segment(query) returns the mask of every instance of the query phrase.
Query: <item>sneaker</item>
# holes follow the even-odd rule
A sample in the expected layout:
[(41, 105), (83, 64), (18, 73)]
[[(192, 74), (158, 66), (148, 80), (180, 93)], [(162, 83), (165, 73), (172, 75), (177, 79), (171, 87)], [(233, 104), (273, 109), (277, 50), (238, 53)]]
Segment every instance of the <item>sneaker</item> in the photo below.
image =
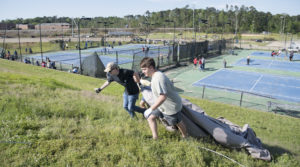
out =
[(172, 132), (173, 132), (177, 131), (177, 128), (173, 126), (167, 126), (165, 127), (167, 131)]

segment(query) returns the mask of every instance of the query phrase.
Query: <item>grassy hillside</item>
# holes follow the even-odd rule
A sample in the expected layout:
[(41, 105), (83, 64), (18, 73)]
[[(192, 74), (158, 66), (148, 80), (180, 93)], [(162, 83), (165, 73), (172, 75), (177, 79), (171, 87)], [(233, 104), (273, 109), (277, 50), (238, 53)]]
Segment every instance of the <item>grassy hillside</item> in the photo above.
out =
[(299, 119), (251, 110), (208, 101), (188, 98), (193, 102), (204, 108), (207, 113), (213, 117), (222, 116), (239, 125), (249, 123), (263, 142), (273, 155), (273, 160), (269, 162), (252, 159), (245, 150), (237, 150), (226, 148), (216, 143), (210, 138), (185, 140), (181, 140), (180, 135), (165, 131), (160, 124), (158, 128), (160, 137), (159, 141), (153, 141), (146, 121), (140, 114), (137, 119), (130, 119), (128, 114), (122, 108), (122, 94), (123, 88), (116, 84), (109, 87), (98, 95), (93, 92), (93, 88), (101, 85), (104, 80), (62, 72), (0, 59), (0, 166), (159, 166), (231, 166), (239, 166), (220, 156), (202, 149), (201, 147), (209, 148), (232, 158), (245, 166), (300, 166), (300, 160), (300, 123)]

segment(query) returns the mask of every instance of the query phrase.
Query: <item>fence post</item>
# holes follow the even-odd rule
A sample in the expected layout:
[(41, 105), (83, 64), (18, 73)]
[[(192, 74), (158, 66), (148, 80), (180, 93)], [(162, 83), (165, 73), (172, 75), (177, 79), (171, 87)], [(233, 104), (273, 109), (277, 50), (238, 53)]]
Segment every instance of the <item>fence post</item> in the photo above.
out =
[(158, 54), (157, 59), (157, 69), (159, 69), (160, 65), (160, 56)]
[(132, 66), (132, 70), (134, 70), (134, 66), (135, 56), (134, 51), (132, 51), (133, 53), (133, 57)]
[(273, 102), (269, 101), (267, 103), (267, 111), (270, 112), (270, 109), (272, 105), (272, 103)]
[(160, 64), (159, 62), (160, 66), (163, 64), (163, 58), (161, 54), (160, 53), (160, 47), (158, 47), (158, 56), (161, 62), (162, 61)]
[(34, 58), (32, 58), (32, 60), (31, 64), (34, 65)]
[(205, 86), (206, 85), (203, 85), (202, 98), (203, 99), (204, 98)]
[(180, 45), (178, 41), (177, 50), (177, 65), (181, 64), (180, 63)]
[(243, 92), (241, 92), (240, 105), (241, 108), (242, 104)]
[(116, 63), (118, 66), (118, 51), (116, 51)]

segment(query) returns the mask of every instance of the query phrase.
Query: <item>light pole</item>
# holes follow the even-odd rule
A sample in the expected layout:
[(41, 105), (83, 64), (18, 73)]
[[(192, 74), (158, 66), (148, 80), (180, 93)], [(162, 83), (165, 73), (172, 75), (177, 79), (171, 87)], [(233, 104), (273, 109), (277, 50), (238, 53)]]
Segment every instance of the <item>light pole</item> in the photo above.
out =
[(148, 36), (149, 32), (149, 27), (150, 23), (148, 22), (143, 22), (144, 25), (146, 25), (146, 29), (145, 30), (146, 33), (145, 46), (147, 43)]
[[(212, 34), (214, 34), (214, 26), (215, 28), (214, 23), (214, 19), (215, 17), (213, 15), (209, 18), (211, 18), (210, 22), (210, 26), (212, 31)], [(212, 35), (212, 37), (213, 37), (213, 36)]]
[(20, 39), (20, 37), (19, 28), (20, 30), (19, 25), (18, 23), (18, 29), (17, 27), (18, 31), (18, 36), (19, 46), (19, 50), (21, 58), (21, 63), (23, 61), (22, 58), (21, 46)]
[(5, 45), (6, 33), (7, 27), (7, 23), (5, 23), (5, 30), (3, 40), (3, 44), (2, 53), (0, 54), (3, 54), (3, 58), (5, 58), (5, 52), (6, 54)]
[[(200, 27), (201, 23), (206, 24), (207, 24), (208, 20), (204, 19), (199, 18), (201, 19), (197, 20), (199, 21), (199, 30), (200, 32)], [(197, 50), (196, 43), (196, 38), (195, 36), (194, 45), (194, 55), (195, 53), (194, 57), (198, 56), (197, 55), (196, 50)]]
[(231, 25), (231, 23), (229, 22), (224, 23), (223, 21), (223, 27), (222, 32), (221, 39), (223, 39), (223, 37), (225, 26), (226, 24)]
[(201, 23), (206, 24), (208, 24), (208, 20), (204, 19), (201, 19), (200, 17), (199, 22), (199, 33), (201, 28)]
[(280, 33), (282, 37), (283, 38), (284, 38), (285, 30), (284, 32), (285, 24), (285, 19), (286, 15), (284, 14), (280, 17), (281, 19), (281, 29), (280, 27), (281, 31)]
[(165, 32), (166, 24), (164, 22), (164, 32), (163, 39), (165, 44), (165, 38), (166, 30)]
[(281, 20), (280, 35), (281, 34), (282, 34), (283, 21), (284, 16), (280, 16)]
[(178, 34), (177, 34), (180, 38), (179, 37), (178, 43), (181, 43), (182, 39), (182, 37), (183, 33), (181, 32)]
[(195, 25), (194, 17), (195, 13), (194, 15), (195, 11), (195, 5), (193, 5), (193, 22), (194, 36), (194, 43), (196, 40), (196, 38)]
[(105, 29), (104, 32), (104, 46), (106, 46), (106, 27), (115, 23), (111, 22), (105, 21), (100, 21), (96, 23), (103, 23)]
[(235, 26), (235, 37), (237, 40), (237, 35), (238, 21), (237, 17), (238, 15), (238, 11), (236, 11), (235, 14), (235, 21), (236, 19)]
[(64, 24), (62, 20), (61, 21), (62, 35), (62, 49), (65, 50), (64, 37)]
[(83, 20), (91, 20), (91, 18), (87, 18), (84, 17), (80, 18), (79, 17), (78, 24), (78, 45), (79, 55), (79, 59), (80, 63), (79, 61), (80, 69), (80, 74), (82, 74), (82, 68), (81, 57), (81, 53), (80, 38), (80, 21)]
[(165, 20), (165, 22), (172, 23), (174, 23), (173, 32), (173, 44), (175, 44), (175, 21), (173, 20)]
[(149, 28), (150, 25), (158, 25), (158, 23), (154, 23), (144, 22), (142, 23), (145, 24), (147, 27), (146, 32), (146, 36), (145, 45), (148, 38), (148, 34), (149, 36), (151, 27)]
[(41, 23), (39, 24), (40, 38), (40, 48), (41, 58), (43, 62), (43, 57), (42, 44), (41, 30)]

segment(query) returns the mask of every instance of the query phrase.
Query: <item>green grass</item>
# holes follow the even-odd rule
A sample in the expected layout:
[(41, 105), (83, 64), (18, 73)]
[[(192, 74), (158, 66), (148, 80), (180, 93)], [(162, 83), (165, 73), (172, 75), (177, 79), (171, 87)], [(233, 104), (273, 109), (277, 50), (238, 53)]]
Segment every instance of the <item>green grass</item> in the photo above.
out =
[(214, 142), (211, 138), (193, 139), (186, 141), (181, 139), (179, 134), (167, 132), (160, 123), (158, 128), (160, 138), (157, 142), (150, 139), (151, 133), (145, 120), (140, 114), (137, 119), (129, 119), (129, 115), (122, 109), (122, 94), (123, 88), (117, 84), (113, 84), (98, 95), (92, 91), (94, 87), (100, 87), (104, 80), (57, 71), (0, 59), (0, 166), (137, 166), (179, 166), (239, 166), (226, 159), (199, 147), (205, 147), (216, 151), (232, 158), (242, 164), (248, 166), (300, 166), (300, 123), (299, 119), (246, 109), (209, 101), (187, 97), (194, 103), (199, 105), (210, 115), (214, 117), (222, 116), (239, 125), (247, 123), (254, 129), (266, 147), (271, 151), (274, 159), (270, 162), (252, 159), (245, 151), (226, 148)]

